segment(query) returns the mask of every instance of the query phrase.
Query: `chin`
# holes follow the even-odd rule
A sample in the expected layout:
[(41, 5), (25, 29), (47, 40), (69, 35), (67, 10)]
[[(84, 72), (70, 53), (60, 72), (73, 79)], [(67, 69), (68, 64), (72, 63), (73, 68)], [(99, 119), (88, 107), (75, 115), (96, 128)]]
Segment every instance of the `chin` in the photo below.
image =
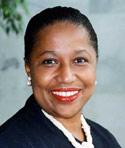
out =
[(64, 109), (60, 108), (59, 110), (54, 111), (53, 117), (54, 116), (58, 118), (68, 118), (66, 119), (71, 118), (75, 117), (75, 116), (80, 114), (81, 110), (74, 110), (74, 108), (72, 109), (70, 109), (70, 107), (66, 109), (62, 108)]

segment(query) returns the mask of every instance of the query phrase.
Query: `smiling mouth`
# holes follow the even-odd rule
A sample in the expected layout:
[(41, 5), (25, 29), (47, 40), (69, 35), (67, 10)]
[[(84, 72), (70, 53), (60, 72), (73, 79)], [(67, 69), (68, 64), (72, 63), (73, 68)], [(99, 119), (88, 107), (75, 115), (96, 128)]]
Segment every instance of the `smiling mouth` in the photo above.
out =
[(52, 95), (59, 101), (66, 103), (72, 102), (77, 99), (80, 93), (80, 89), (72, 88), (61, 88), (59, 89), (55, 89), (51, 91)]

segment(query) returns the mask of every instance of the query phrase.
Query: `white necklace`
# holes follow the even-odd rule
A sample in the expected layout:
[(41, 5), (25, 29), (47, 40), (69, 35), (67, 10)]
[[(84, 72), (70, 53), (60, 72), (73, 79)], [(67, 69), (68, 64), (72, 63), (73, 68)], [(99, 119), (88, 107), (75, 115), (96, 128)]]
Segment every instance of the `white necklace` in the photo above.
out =
[(84, 130), (86, 137), (87, 141), (82, 142), (82, 144), (81, 144), (78, 142), (76, 140), (72, 134), (58, 121), (52, 116), (48, 114), (48, 113), (43, 110), (42, 111), (47, 118), (59, 129), (63, 132), (63, 133), (68, 139), (74, 147), (75, 148), (94, 148), (94, 146), (92, 142), (92, 137), (90, 132), (90, 128), (82, 114), (81, 115), (81, 119), (82, 127)]

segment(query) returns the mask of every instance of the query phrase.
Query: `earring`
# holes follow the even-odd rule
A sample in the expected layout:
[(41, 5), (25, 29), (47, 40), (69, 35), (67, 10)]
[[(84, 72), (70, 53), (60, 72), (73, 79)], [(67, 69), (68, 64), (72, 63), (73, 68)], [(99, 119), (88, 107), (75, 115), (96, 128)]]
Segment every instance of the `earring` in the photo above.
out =
[(97, 85), (98, 81), (97, 83), (97, 79), (95, 82), (95, 85)]
[(28, 78), (27, 85), (30, 86), (31, 86), (31, 77), (29, 75)]

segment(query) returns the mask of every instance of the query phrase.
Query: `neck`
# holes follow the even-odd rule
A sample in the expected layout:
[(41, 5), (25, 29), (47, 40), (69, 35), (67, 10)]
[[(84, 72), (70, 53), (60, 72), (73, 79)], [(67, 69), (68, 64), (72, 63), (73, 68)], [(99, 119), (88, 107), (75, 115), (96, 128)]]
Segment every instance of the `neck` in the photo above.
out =
[(66, 118), (60, 118), (56, 117), (56, 121), (57, 120), (62, 123), (65, 128), (71, 133), (72, 133), (72, 135), (76, 138), (81, 141), (84, 141), (85, 137), (83, 130), (81, 126), (81, 121), (80, 116), (81, 118), (81, 113), (71, 118), (66, 119), (68, 118), (64, 119)]
[[(84, 137), (82, 130), (79, 133), (78, 131), (78, 136), (74, 136), (76, 135), (72, 133), (74, 132), (75, 133), (73, 129), (73, 132), (68, 131), (64, 125), (62, 124), (66, 123), (63, 121), (66, 121), (61, 119), (61, 121), (60, 118), (56, 119), (54, 119), (56, 118), (50, 115), (46, 112), (43, 109), (42, 111), (47, 118), (60, 130), (62, 131), (62, 132), (67, 138), (75, 148), (80, 148), (85, 147), (94, 148), (94, 145), (92, 143), (92, 138), (89, 125), (87, 123), (82, 114), (80, 118), (76, 118), (74, 119), (79, 119), (78, 121), (80, 121), (81, 119), (80, 125), (82, 124), (82, 129), (83, 127), (86, 137), (86, 141), (83, 141), (84, 139), (85, 138), (80, 138), (78, 137), (82, 137), (80, 134), (82, 133), (83, 136)], [(84, 142), (81, 143), (83, 144), (79, 143), (76, 139), (75, 141), (75, 137), (79, 139), (79, 140)], [(68, 118), (68, 121), (75, 121), (77, 120), (73, 120), (74, 118), (71, 120), (71, 119), (69, 120)], [(79, 126), (73, 126), (75, 127), (79, 127)], [(71, 128), (68, 129), (72, 130)], [(59, 121), (57, 121), (58, 119)], [(74, 125), (74, 123), (72, 124)], [(61, 122), (62, 121), (64, 122)], [(69, 128), (69, 125), (68, 126)]]

